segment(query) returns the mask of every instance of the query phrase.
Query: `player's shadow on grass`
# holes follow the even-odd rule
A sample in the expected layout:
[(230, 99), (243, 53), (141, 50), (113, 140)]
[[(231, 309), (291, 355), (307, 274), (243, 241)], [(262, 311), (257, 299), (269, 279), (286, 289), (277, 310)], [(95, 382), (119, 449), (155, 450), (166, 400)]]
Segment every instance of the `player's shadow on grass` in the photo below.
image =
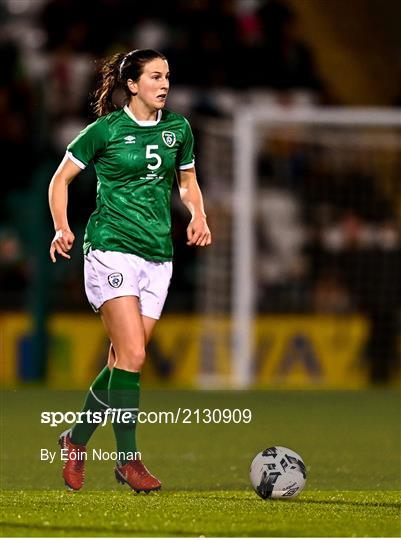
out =
[(336, 500), (325, 500), (305, 499), (307, 500), (299, 499), (288, 499), (283, 502), (294, 504), (307, 504), (330, 505), (341, 505), (363, 507), (377, 507), (394, 508), (396, 509), (401, 508), (401, 503), (373, 502), (364, 502)]
[[(269, 504), (269, 502), (273, 502), (276, 504), (296, 504), (303, 505), (307, 504), (328, 505), (341, 505), (348, 506), (393, 508), (397, 509), (401, 508), (401, 502), (396, 502), (392, 503), (388, 502), (365, 502), (337, 500), (306, 499), (286, 499), (270, 499), (265, 501), (265, 504)], [(238, 501), (238, 497), (212, 497), (214, 496), (206, 498), (209, 500), (213, 499), (219, 501), (233, 500)], [(252, 495), (245, 500), (249, 501), (254, 501), (255, 499), (254, 495)], [(264, 502), (260, 499), (256, 499), (261, 505)]]

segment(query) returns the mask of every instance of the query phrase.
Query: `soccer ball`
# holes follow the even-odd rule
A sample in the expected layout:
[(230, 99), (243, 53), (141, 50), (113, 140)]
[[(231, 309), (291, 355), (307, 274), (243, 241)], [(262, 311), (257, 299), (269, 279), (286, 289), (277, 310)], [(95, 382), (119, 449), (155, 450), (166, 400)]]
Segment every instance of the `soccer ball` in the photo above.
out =
[(250, 469), (250, 479), (254, 489), (259, 496), (264, 499), (271, 498), (292, 498), (298, 496), (306, 484), (306, 468), (302, 459), (298, 454), (287, 448), (279, 446), (270, 447), (256, 455), (252, 462)]

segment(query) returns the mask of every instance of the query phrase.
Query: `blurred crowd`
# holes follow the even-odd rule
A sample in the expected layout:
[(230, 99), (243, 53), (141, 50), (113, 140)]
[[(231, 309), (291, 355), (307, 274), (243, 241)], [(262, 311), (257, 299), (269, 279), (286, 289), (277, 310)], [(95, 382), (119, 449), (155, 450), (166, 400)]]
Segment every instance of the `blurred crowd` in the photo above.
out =
[[(96, 67), (98, 60), (117, 51), (151, 47), (163, 51), (169, 59), (172, 73), (172, 106), (193, 117), (194, 128), (198, 118), (226, 116), (234, 103), (229, 97), (251, 89), (273, 95), (279, 105), (287, 105), (294, 91), (302, 103), (337, 104), (336, 100), (318, 72), (312, 49), (299, 37), (297, 18), (285, 0), (180, 0), (155, 4), (129, 0), (80, 1), (76, 0), (8, 0), (0, 4), (1, 37), (0, 42), (0, 111), (2, 127), (0, 133), (5, 193), (0, 202), (0, 267), (1, 309), (25, 308), (33, 272), (44, 272), (54, 286), (48, 288), (52, 309), (87, 309), (83, 290), (80, 251), (85, 223), (95, 204), (95, 179), (93, 170), (87, 169), (71, 187), (69, 216), (71, 225), (77, 237), (76, 255), (68, 266), (60, 264), (51, 269), (37, 259), (39, 245), (46, 244), (45, 257), (52, 230), (50, 215), (38, 221), (38, 208), (46, 199), (47, 184), (65, 150), (66, 145), (92, 117), (91, 94), (96, 81)], [(388, 361), (375, 363), (376, 379), (385, 379), (396, 350), (401, 298), (400, 263), (399, 183), (386, 190), (376, 172), (362, 175), (357, 169), (334, 175), (317, 160), (310, 160), (307, 151), (297, 145), (290, 147), (266, 148), (259, 162), (261, 188), (257, 213), (262, 224), (259, 239), (259, 311), (339, 313), (362, 311), (368, 314), (376, 330), (370, 347), (372, 357), (386, 356)], [(175, 273), (166, 310), (190, 311), (196, 308), (194, 286), (199, 269), (196, 253), (185, 246), (186, 215), (178, 203), (176, 194), (173, 203), (174, 238), (176, 253)], [(214, 99), (210, 89), (227, 89), (222, 99)]]
[[(0, 80), (3, 152), (14, 158), (24, 149), (24, 160), (18, 160), (18, 170), (13, 175), (18, 185), (27, 186), (30, 181), (30, 172), (40, 149), (63, 151), (66, 142), (87, 119), (92, 117), (90, 93), (94, 89), (96, 61), (117, 51), (151, 47), (163, 51), (170, 61), (173, 86), (193, 87), (200, 91), (216, 87), (235, 89), (255, 88), (274, 89), (282, 92), (296, 88), (314, 92), (320, 101), (325, 101), (327, 93), (316, 69), (312, 51), (298, 38), (296, 15), (281, 1), (238, 1), (184, 0), (158, 4), (157, 9), (151, 4), (129, 0), (101, 0), (82, 2), (78, 0), (9, 0), (0, 5), (0, 22), (2, 29), (0, 48), (2, 71)], [(192, 106), (202, 108), (204, 101), (200, 99)]]
[[(51, 176), (68, 143), (92, 117), (91, 96), (96, 80), (96, 67), (99, 60), (117, 51), (151, 47), (163, 51), (169, 59), (172, 73), (172, 102), (177, 88), (176, 100), (169, 105), (186, 113), (219, 114), (219, 105), (208, 99), (206, 90), (217, 88), (238, 91), (252, 87), (278, 91), (280, 95), (295, 88), (309, 91), (311, 96), (324, 100), (325, 92), (315, 67), (312, 52), (298, 37), (296, 19), (290, 8), (282, 1), (182, 0), (153, 4), (128, 0), (100, 0), (83, 2), (78, 0), (8, 0), (0, 4), (0, 23), (2, 28), (0, 44), (1, 73), (0, 80), (1, 149), (3, 153), (4, 177), (8, 179), (5, 197), (1, 198), (0, 209), (5, 219), (0, 231), (0, 281), (3, 305), (23, 305), (25, 296), (23, 284), (28, 285), (31, 265), (29, 253), (33, 246), (27, 244), (27, 232), (37, 225), (35, 218), (29, 211), (30, 196), (46, 186), (34, 181), (38, 169)], [(184, 310), (193, 308), (193, 295), (187, 293), (188, 286), (193, 288), (195, 256), (191, 251), (181, 247), (185, 233), (186, 215), (177, 210), (174, 214), (178, 264), (173, 288), (176, 284), (175, 307)], [(87, 180), (80, 178), (79, 185), (71, 188), (70, 222), (80, 242), (85, 222), (94, 207), (95, 196), (93, 171), (89, 171)], [(80, 282), (80, 268), (78, 264), (67, 272), (59, 268), (53, 272), (56, 283)], [(75, 287), (77, 294), (66, 293), (65, 306), (82, 306), (81, 287)]]

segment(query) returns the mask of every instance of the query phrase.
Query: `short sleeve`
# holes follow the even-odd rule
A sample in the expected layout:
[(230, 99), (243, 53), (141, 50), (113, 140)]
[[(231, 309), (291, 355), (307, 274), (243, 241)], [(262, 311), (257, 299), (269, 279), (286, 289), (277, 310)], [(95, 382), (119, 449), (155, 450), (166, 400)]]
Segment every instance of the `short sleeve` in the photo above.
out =
[(67, 146), (67, 156), (77, 165), (83, 170), (94, 158), (102, 153), (106, 149), (109, 138), (109, 126), (105, 117), (101, 117), (81, 131), (77, 137)]
[(187, 120), (185, 119), (183, 140), (179, 150), (177, 154), (177, 167), (181, 170), (192, 168), (194, 165), (194, 154), (193, 150), (194, 144), (194, 139), (192, 131), (190, 126)]

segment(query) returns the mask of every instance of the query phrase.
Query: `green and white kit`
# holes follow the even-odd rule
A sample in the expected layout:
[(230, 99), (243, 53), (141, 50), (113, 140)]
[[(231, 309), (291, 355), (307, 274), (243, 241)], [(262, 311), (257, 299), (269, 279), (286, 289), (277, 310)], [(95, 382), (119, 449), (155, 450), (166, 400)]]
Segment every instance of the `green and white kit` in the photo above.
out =
[(67, 147), (67, 157), (83, 169), (93, 160), (97, 178), (96, 209), (90, 217), (86, 228), (84, 243), (85, 267), (85, 288), (88, 299), (96, 312), (106, 300), (121, 296), (133, 295), (139, 297), (141, 314), (159, 319), (166, 297), (171, 277), (173, 250), (171, 234), (171, 193), (176, 169), (189, 169), (194, 166), (193, 137), (188, 121), (182, 116), (167, 110), (159, 111), (155, 121), (138, 121), (127, 106), (100, 118), (85, 129)]

